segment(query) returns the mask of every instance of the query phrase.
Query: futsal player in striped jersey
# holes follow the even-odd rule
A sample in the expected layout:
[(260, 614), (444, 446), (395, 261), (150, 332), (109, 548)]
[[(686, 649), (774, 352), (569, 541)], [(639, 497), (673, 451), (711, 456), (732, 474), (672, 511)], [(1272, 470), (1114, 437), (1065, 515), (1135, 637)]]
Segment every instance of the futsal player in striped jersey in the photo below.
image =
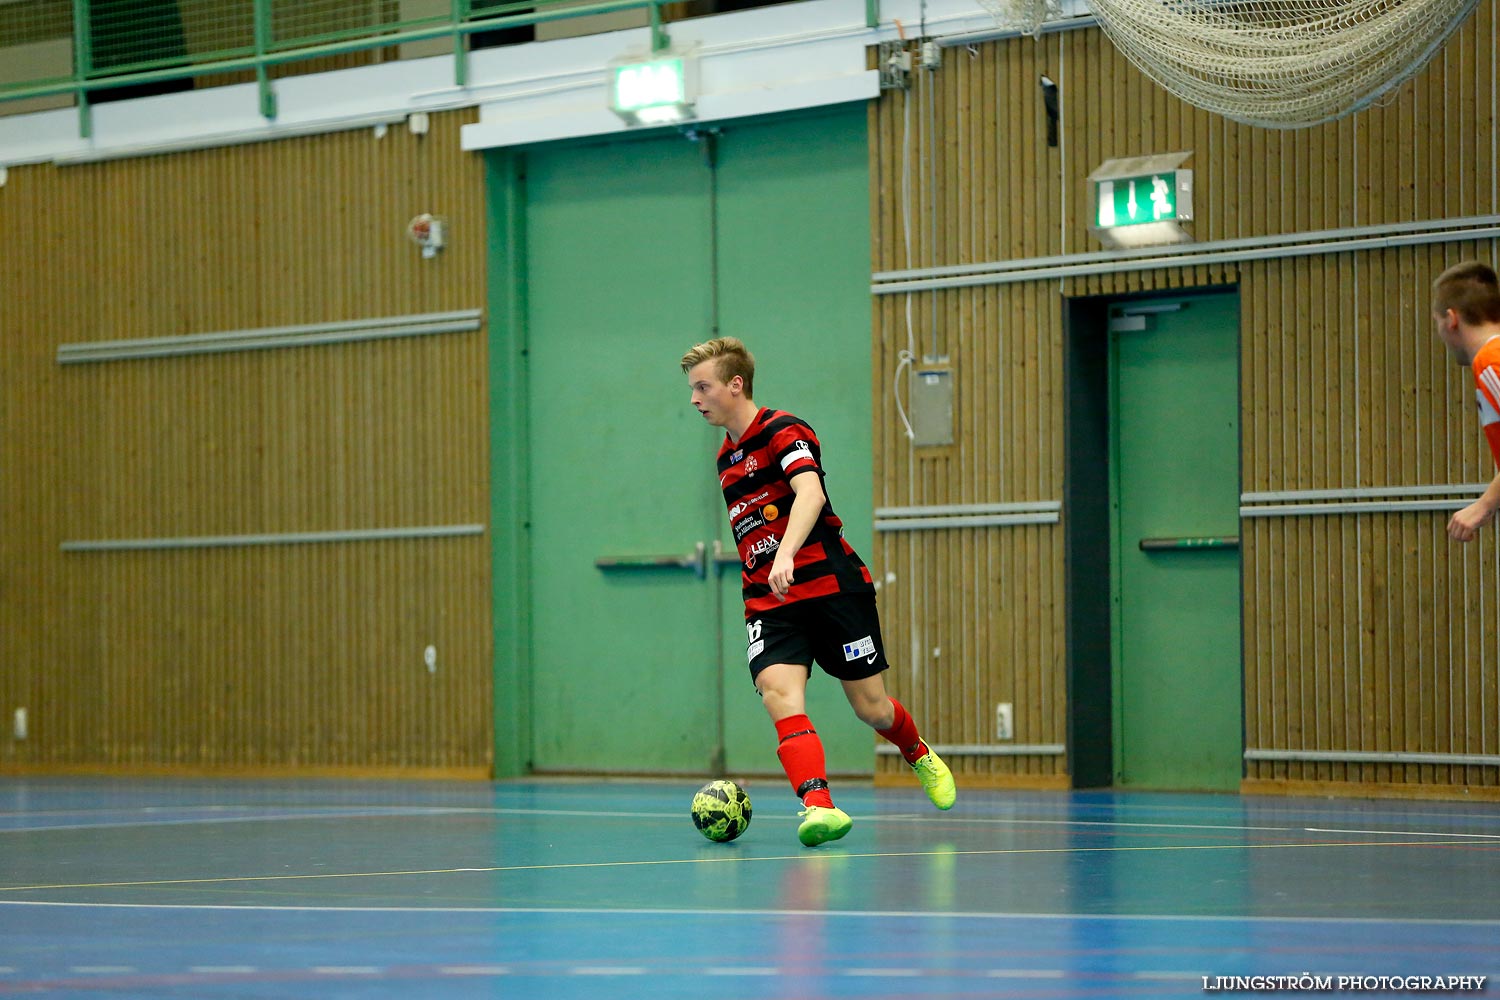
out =
[[(1433, 288), (1433, 313), (1439, 339), (1445, 344), (1456, 362), (1471, 369), (1475, 378), (1480, 422), (1496, 464), (1500, 468), (1500, 282), (1494, 269), (1480, 262), (1470, 261), (1447, 269), (1435, 280)], [(1480, 498), (1451, 517), (1447, 529), (1450, 538), (1460, 542), (1471, 541), (1481, 527), (1491, 520), (1500, 504), (1500, 473), (1496, 474)]]
[(843, 536), (842, 523), (825, 494), (820, 444), (811, 426), (785, 411), (759, 407), (753, 400), (754, 360), (741, 341), (727, 336), (694, 346), (680, 360), (691, 389), (691, 403), (709, 424), (727, 431), (717, 457), (719, 479), (741, 562), (750, 673), (779, 737), (778, 758), (803, 807), (798, 837), (810, 847), (844, 837), (852, 819), (832, 802), (823, 747), (804, 706), (813, 661), (839, 681), (856, 715), (899, 749), (938, 809), (950, 809), (957, 794), (950, 770), (923, 741), (909, 712), (887, 693), (881, 673), (887, 669), (871, 573)]

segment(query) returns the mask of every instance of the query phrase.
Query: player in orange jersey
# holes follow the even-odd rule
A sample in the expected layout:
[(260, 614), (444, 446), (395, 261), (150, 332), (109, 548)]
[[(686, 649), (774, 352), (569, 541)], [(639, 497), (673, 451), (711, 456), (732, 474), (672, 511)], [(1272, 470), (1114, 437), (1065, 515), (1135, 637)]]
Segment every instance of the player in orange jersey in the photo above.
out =
[[(1500, 279), (1493, 268), (1481, 262), (1471, 261), (1448, 268), (1433, 284), (1433, 314), (1438, 336), (1458, 364), (1471, 368), (1475, 378), (1480, 422), (1496, 464), (1500, 467)], [(1447, 528), (1450, 538), (1463, 543), (1473, 539), (1479, 529), (1491, 520), (1500, 505), (1500, 474), (1497, 474), (1478, 500), (1453, 514)]]

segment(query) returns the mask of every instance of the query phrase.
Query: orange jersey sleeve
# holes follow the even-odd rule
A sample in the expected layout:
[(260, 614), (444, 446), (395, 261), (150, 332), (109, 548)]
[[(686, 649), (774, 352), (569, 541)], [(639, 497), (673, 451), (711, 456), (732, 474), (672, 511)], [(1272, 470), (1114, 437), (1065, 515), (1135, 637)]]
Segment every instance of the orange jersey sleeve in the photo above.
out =
[(1495, 337), (1484, 344), (1474, 359), (1473, 370), (1476, 382), (1480, 422), (1496, 464), (1500, 467), (1500, 337)]

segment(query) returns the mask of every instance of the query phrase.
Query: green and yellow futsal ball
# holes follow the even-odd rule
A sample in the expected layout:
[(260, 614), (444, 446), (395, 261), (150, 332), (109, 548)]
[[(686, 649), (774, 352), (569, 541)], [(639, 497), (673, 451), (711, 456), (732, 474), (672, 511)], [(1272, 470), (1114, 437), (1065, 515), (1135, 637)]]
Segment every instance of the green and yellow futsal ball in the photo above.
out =
[(710, 782), (699, 789), (692, 800), (691, 813), (694, 824), (703, 835), (713, 842), (726, 842), (734, 840), (748, 828), (752, 813), (751, 801), (744, 789), (731, 780), (719, 779)]

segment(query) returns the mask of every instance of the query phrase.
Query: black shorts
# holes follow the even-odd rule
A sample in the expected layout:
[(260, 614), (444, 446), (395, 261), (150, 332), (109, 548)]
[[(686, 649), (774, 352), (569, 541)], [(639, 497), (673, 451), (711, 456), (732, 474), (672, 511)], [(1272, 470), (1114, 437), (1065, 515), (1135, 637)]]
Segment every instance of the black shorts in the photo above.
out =
[(746, 622), (748, 638), (747, 656), (752, 680), (766, 667), (780, 663), (803, 665), (811, 672), (811, 665), (815, 660), (827, 674), (841, 680), (858, 680), (878, 674), (888, 668), (881, 635), (875, 595), (871, 593), (854, 593), (799, 601), (755, 615)]

